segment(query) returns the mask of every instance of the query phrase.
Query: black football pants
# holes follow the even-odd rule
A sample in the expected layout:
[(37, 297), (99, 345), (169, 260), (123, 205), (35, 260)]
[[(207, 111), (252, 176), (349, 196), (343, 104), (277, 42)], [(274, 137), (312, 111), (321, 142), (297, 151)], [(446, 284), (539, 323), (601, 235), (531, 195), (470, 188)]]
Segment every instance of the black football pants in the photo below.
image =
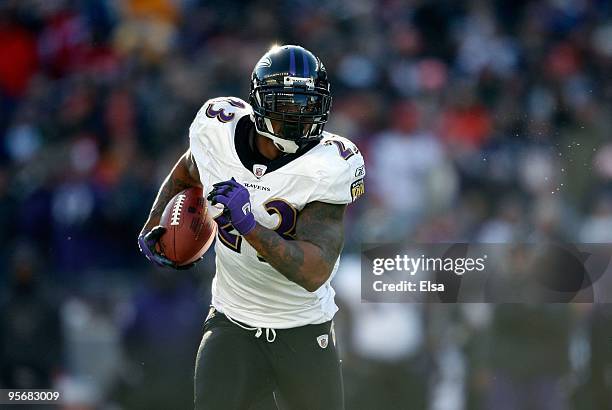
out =
[(212, 309), (204, 324), (204, 333), (197, 355), (195, 369), (195, 410), (273, 410), (277, 408), (284, 410), (343, 410), (344, 405), (341, 369), (330, 322), (289, 329), (277, 329), (274, 334), (260, 330), (258, 338), (256, 330), (247, 330), (230, 321), (225, 315)]

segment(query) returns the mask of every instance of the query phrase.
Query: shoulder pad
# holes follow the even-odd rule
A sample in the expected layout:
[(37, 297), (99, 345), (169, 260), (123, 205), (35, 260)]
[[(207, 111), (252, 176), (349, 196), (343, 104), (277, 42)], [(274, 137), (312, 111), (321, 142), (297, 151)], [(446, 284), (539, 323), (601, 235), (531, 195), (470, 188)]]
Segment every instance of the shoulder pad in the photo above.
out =
[(189, 131), (190, 148), (200, 169), (204, 169), (210, 156), (217, 155), (224, 155), (230, 150), (231, 144), (231, 139), (234, 134), (235, 127), (239, 119), (252, 113), (251, 105), (240, 99), (235, 97), (220, 97), (211, 99), (205, 102), (199, 110), (190, 126)]
[(320, 176), (323, 182), (321, 192), (318, 192), (314, 200), (324, 202), (342, 204), (353, 202), (363, 194), (365, 189), (364, 181), (365, 173), (365, 166), (363, 157), (360, 151), (355, 144), (346, 138), (324, 132), (324, 137), (321, 141), (322, 149), (320, 160)]
[(217, 97), (209, 100), (205, 102), (199, 111), (194, 122), (198, 121), (204, 123), (211, 122), (216, 125), (228, 123), (240, 118), (244, 115), (252, 113), (252, 109), (250, 105), (241, 99), (234, 97)]

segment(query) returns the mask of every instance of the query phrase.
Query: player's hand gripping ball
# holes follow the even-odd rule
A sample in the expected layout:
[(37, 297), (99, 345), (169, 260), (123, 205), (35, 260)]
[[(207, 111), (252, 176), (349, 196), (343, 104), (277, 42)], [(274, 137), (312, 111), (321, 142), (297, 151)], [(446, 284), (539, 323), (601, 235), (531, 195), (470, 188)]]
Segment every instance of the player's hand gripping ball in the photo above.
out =
[(240, 184), (232, 177), (230, 180), (217, 183), (213, 185), (213, 189), (206, 198), (214, 205), (219, 204), (223, 205), (232, 225), (241, 235), (245, 235), (255, 228), (256, 224), (254, 216), (251, 210), (250, 196), (248, 190)]
[(151, 230), (141, 232), (138, 238), (138, 245), (141, 252), (149, 261), (160, 267), (171, 267), (177, 269), (187, 269), (192, 266), (178, 267), (174, 263), (164, 256), (160, 254), (155, 250), (161, 236), (167, 231), (163, 226), (158, 225)]
[(210, 246), (216, 234), (217, 225), (208, 214), (202, 189), (198, 187), (192, 187), (179, 193), (167, 204), (160, 221), (160, 225), (155, 227), (151, 231), (141, 233), (139, 240), (139, 246), (143, 254), (151, 261), (159, 266), (177, 269), (188, 269), (196, 264)]

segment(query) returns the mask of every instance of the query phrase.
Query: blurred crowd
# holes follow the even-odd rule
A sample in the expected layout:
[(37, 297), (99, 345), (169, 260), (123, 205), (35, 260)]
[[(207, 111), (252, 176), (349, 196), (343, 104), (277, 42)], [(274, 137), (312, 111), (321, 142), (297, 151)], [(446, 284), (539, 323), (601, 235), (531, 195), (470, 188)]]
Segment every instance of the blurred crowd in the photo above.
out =
[(191, 369), (209, 299), (210, 278), (214, 275), (214, 256), (209, 254), (196, 270), (181, 274), (153, 269), (138, 252), (135, 240), (161, 181), (188, 144), (187, 129), (199, 107), (209, 98), (230, 95), (247, 99), (252, 66), (273, 43), (302, 44), (321, 58), (331, 76), (334, 101), (327, 130), (351, 138), (363, 151), (367, 166), (366, 195), (349, 208), (345, 251), (336, 282), (341, 310), (337, 319), (343, 356), (348, 409), (612, 409), (612, 310), (605, 305), (376, 305), (360, 303), (358, 253), (363, 242), (525, 242), (555, 240), (589, 243), (612, 243), (612, 4), (604, 0), (487, 1), (363, 0), (203, 1), (195, 0), (3, 0), (0, 9), (0, 260), (0, 387), (63, 388), (71, 408), (188, 409), (191, 401)]

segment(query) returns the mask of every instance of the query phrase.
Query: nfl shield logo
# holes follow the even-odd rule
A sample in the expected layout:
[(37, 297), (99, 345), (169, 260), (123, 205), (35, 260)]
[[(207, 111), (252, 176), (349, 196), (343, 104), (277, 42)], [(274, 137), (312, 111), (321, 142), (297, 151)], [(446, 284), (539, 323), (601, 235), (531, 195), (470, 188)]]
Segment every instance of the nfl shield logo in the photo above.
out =
[(317, 337), (317, 341), (319, 346), (323, 349), (325, 349), (328, 345), (328, 336), (329, 335), (325, 334)]
[(267, 166), (259, 164), (255, 164), (253, 167), (253, 171), (254, 175), (258, 178), (262, 177), (265, 173), (267, 168)]

